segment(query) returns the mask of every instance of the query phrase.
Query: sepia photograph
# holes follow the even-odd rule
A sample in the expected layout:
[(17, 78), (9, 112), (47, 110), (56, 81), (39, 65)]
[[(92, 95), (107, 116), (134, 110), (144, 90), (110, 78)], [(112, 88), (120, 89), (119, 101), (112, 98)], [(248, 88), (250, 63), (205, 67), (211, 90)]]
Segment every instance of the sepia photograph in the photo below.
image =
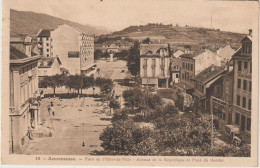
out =
[(258, 118), (258, 32), (258, 1), (205, 1), (149, 0), (24, 0), (3, 0), (2, 31), (2, 123), (2, 163), (7, 164), (85, 165), (174, 166), (257, 166)]

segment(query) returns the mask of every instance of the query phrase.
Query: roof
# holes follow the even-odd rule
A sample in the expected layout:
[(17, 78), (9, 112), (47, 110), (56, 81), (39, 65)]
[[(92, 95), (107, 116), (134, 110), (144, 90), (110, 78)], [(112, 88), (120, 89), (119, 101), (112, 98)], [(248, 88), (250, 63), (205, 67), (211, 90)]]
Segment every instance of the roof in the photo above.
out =
[(182, 82), (177, 82), (179, 83), (174, 84), (178, 86), (176, 87), (179, 87), (185, 90), (189, 90), (194, 88)]
[[(56, 58), (58, 62), (61, 66), (61, 62), (59, 58), (60, 57), (41, 57), (40, 61), (39, 59), (39, 63), (38, 67), (41, 68), (46, 68), (51, 67), (53, 63), (55, 60)], [(48, 63), (46, 64), (48, 65), (44, 65), (44, 62)]]
[(219, 49), (218, 51), (217, 49), (217, 54), (221, 56), (223, 60), (224, 59), (229, 60), (231, 59), (233, 55), (236, 51), (229, 46), (231, 45), (228, 45), (224, 47)]
[(178, 51), (174, 52), (173, 56), (176, 58), (177, 58), (181, 55), (185, 53), (180, 50), (176, 50)]
[(166, 49), (168, 52), (168, 44), (141, 44), (140, 47), (140, 55), (145, 55), (149, 53), (149, 55), (159, 55), (159, 50), (162, 49)]
[(233, 57), (240, 56), (241, 56), (242, 48), (241, 46), (234, 54)]
[(218, 66), (212, 65), (210, 66), (201, 72), (192, 79), (194, 80), (204, 84), (208, 82), (212, 79), (219, 75), (223, 72), (224, 72), (226, 67), (224, 66)]
[(241, 41), (241, 42), (245, 40), (246, 39), (250, 39), (248, 40), (252, 41), (252, 36), (250, 35), (246, 35)]
[(11, 45), (10, 48), (10, 59), (13, 60), (23, 59), (28, 57), (29, 56), (25, 55), (26, 54), (22, 52)]
[(179, 57), (183, 58), (187, 58), (191, 59), (196, 56), (192, 54), (183, 54), (179, 56)]
[(41, 30), (39, 34), (36, 36), (41, 37), (50, 37), (50, 34), (51, 30), (46, 29), (42, 29), (44, 30)]

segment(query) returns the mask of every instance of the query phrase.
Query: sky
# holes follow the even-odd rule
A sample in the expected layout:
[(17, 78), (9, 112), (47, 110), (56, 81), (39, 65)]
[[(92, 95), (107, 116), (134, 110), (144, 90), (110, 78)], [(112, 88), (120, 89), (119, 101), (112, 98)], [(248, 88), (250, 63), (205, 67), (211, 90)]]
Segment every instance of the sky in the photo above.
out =
[(225, 31), (230, 31), (234, 32), (247, 33), (248, 29), (252, 28), (253, 20), (257, 17), (256, 13), (258, 9), (256, 2), (241, 2), (235, 1), (231, 2), (225, 1), (203, 1), (195, 0), (191, 1), (161, 0), (89, 0), (10, 0), (10, 8), (21, 11), (29, 11), (48, 14), (53, 16), (83, 24), (105, 27), (114, 31), (121, 30), (131, 25), (143, 25), (149, 23), (159, 23), (176, 25), (177, 23), (182, 26), (188, 25), (198, 27), (211, 27), (211, 15), (212, 17), (212, 28), (218, 28)]

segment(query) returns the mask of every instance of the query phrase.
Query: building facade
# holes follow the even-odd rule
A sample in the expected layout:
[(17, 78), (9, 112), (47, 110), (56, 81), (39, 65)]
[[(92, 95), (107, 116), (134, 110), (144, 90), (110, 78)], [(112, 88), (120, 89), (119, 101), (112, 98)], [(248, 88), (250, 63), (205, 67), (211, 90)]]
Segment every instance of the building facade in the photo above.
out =
[(233, 118), (234, 124), (238, 126), (242, 135), (244, 133), (245, 134), (249, 136), (250, 136), (251, 132), (251, 109), (252, 99), (251, 95), (252, 87), (252, 39), (251, 35), (247, 35), (241, 42), (243, 46), (236, 52), (232, 58), (233, 58), (234, 64), (234, 73), (233, 106)]
[(10, 125), (9, 145), (10, 153), (20, 153), (25, 148), (26, 144), (29, 140), (29, 137), (27, 133), (29, 129), (33, 129), (39, 124), (40, 120), (40, 116), (39, 105), (36, 99), (38, 92), (38, 72), (37, 63), (40, 58), (37, 54), (32, 51), (33, 45), (30, 37), (26, 36), (25, 38), (20, 38), (20, 42), (17, 37), (11, 37), (10, 43), (10, 102), (9, 121)]
[(181, 59), (179, 58), (171, 58), (171, 77), (172, 81), (170, 81), (174, 84), (180, 82), (180, 78), (181, 64)]
[(51, 44), (52, 38), (51, 40), (50, 34), (51, 30), (43, 29), (42, 29), (38, 32), (37, 37), (37, 44), (39, 49), (40, 55), (45, 55), (43, 56), (49, 57), (53, 56), (53, 54), (51, 50), (52, 50), (52, 46)]
[(59, 25), (59, 27), (51, 32), (52, 46), (53, 56), (58, 56), (60, 60), (62, 63), (62, 67), (66, 68), (69, 72), (71, 74), (87, 74), (91, 71), (93, 66), (94, 66), (94, 36), (92, 35), (87, 34), (82, 31), (67, 25)]
[(170, 75), (169, 69), (170, 63), (169, 53), (168, 48), (168, 44), (141, 44), (140, 47), (140, 76), (142, 80), (142, 85), (145, 86), (151, 86), (157, 88), (168, 88), (168, 82)]
[(61, 66), (62, 64), (59, 58), (60, 57), (41, 57), (41, 58), (38, 62), (38, 76), (39, 80), (45, 76), (52, 76), (57, 74), (61, 74)]

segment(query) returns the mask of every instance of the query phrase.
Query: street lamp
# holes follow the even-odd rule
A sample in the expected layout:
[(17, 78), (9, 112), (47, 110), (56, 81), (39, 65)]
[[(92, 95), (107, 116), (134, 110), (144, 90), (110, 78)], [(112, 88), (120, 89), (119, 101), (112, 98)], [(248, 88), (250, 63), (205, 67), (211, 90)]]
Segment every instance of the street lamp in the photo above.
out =
[(94, 96), (95, 86), (93, 86), (93, 98)]

